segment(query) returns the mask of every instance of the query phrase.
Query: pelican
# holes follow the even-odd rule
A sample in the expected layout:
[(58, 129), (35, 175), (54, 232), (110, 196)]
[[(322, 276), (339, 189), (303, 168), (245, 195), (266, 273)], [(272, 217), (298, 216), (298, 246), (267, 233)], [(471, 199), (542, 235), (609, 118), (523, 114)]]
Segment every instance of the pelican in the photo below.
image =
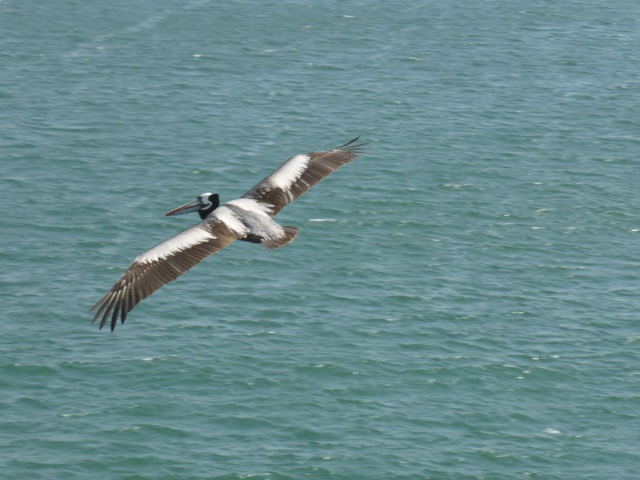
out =
[(111, 317), (111, 332), (116, 328), (118, 318), (124, 323), (128, 314), (138, 303), (206, 258), (228, 246), (237, 240), (264, 244), (267, 249), (275, 249), (291, 243), (298, 234), (298, 227), (280, 225), (273, 220), (280, 210), (303, 194), (328, 175), (357, 157), (365, 144), (356, 144), (358, 137), (337, 148), (293, 156), (239, 199), (232, 200), (220, 206), (219, 194), (203, 193), (194, 200), (167, 213), (166, 216), (180, 215), (198, 211), (201, 221), (137, 256), (129, 267), (105, 296), (92, 307), (91, 311), (98, 309), (91, 323), (100, 319), (100, 330)]

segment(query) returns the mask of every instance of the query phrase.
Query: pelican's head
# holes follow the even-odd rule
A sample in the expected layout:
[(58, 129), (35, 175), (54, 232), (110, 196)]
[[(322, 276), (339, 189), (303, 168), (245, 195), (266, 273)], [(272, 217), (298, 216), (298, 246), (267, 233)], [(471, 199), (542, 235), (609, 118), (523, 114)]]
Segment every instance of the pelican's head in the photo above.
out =
[(193, 201), (179, 207), (167, 213), (166, 216), (180, 215), (197, 211), (202, 219), (206, 218), (214, 210), (219, 206), (219, 195), (207, 192), (200, 195)]

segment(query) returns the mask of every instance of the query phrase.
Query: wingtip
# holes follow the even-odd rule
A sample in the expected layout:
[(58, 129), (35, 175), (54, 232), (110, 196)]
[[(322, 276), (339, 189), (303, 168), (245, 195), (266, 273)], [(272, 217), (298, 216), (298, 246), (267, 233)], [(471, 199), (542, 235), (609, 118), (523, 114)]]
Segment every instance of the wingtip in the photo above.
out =
[(360, 135), (358, 135), (358, 136), (341, 146), (336, 149), (340, 150), (344, 149), (355, 153), (362, 153), (362, 147), (363, 147), (369, 144), (366, 142), (355, 145), (352, 145), (360, 139)]

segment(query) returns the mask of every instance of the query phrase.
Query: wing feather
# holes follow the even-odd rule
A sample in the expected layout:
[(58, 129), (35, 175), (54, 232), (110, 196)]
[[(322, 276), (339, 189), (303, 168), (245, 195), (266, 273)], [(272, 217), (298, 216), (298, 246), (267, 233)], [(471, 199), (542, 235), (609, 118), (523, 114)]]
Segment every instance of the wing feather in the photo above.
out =
[(112, 332), (119, 318), (123, 324), (128, 313), (141, 301), (163, 286), (181, 275), (207, 257), (223, 249), (238, 238), (238, 234), (229, 229), (225, 223), (212, 216), (139, 255), (111, 289), (91, 310), (97, 309), (93, 322), (100, 320), (100, 330), (110, 319)]
[(246, 193), (242, 198), (251, 198), (269, 207), (273, 216), (277, 215), (279, 211), (311, 188), (328, 175), (357, 157), (362, 151), (363, 144), (354, 145), (358, 137), (343, 145), (333, 150), (313, 152), (292, 157), (271, 174)]
[[(97, 311), (92, 322), (100, 321), (100, 330), (111, 319), (111, 331), (116, 327), (118, 318), (123, 324), (129, 312), (139, 303), (164, 285), (174, 280), (207, 257), (221, 250), (239, 238), (246, 237), (247, 233), (241, 226), (224, 223), (234, 219), (213, 215), (139, 255), (106, 295), (91, 308)], [(242, 197), (256, 200), (273, 216), (323, 179), (342, 166), (357, 158), (365, 144), (354, 144), (359, 139), (355, 139), (333, 150), (313, 152), (292, 157), (248, 192)]]

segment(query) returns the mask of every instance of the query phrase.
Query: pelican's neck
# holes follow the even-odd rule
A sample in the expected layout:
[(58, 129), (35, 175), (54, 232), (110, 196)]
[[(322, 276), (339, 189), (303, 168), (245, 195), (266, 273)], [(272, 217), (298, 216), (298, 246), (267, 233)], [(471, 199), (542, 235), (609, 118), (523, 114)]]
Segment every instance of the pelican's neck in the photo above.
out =
[(202, 209), (198, 210), (200, 217), (203, 220), (219, 206), (220, 202), (218, 194), (213, 194), (209, 196), (209, 205)]

